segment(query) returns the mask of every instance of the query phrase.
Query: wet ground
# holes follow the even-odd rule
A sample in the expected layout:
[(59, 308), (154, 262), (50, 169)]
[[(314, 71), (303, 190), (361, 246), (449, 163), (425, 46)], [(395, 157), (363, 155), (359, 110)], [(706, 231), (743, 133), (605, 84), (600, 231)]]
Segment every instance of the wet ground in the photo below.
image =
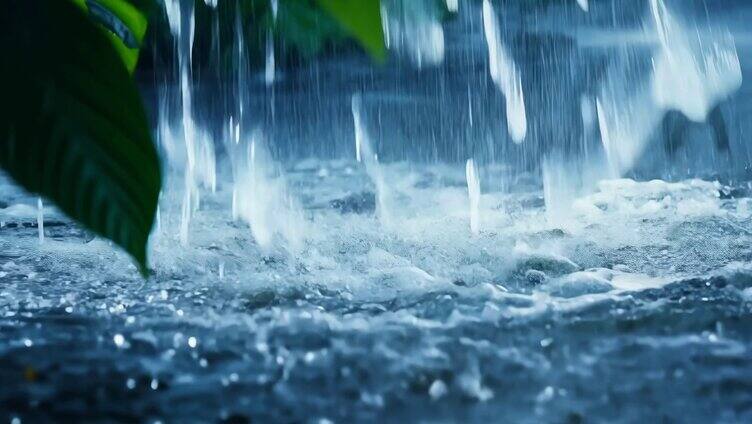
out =
[(610, 422), (749, 422), (752, 418), (752, 206), (747, 184), (691, 180), (675, 183), (614, 180), (601, 182), (592, 194), (573, 200), (566, 215), (546, 216), (541, 188), (533, 177), (520, 176), (503, 192), (491, 182), (504, 180), (505, 168), (481, 168), (480, 234), (471, 236), (463, 168), (393, 164), (384, 168), (391, 191), (391, 225), (375, 219), (376, 195), (357, 163), (305, 161), (288, 166), (287, 182), (301, 202), (304, 219), (299, 250), (290, 253), (278, 239), (269, 249), (259, 249), (247, 224), (231, 219), (228, 189), (206, 197), (192, 224), (189, 247), (179, 246), (178, 209), (162, 208), (160, 227), (152, 238), (153, 277), (143, 281), (125, 255), (48, 209), (45, 214), (45, 242), (38, 244), (35, 200), (3, 182), (0, 222), (0, 420), (40, 421), (257, 422)]

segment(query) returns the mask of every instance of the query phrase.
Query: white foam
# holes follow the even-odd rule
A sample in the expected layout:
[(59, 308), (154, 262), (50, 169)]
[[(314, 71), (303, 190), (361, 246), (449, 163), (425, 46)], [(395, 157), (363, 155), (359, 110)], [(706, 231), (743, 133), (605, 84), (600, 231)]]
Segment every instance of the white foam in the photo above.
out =
[(660, 180), (656, 180), (645, 182), (639, 182), (629, 179), (616, 179), (599, 181), (596, 192), (577, 199), (573, 205), (573, 211), (587, 216), (590, 221), (608, 216), (612, 219), (616, 216), (627, 218), (656, 217), (660, 216), (671, 217), (686, 217), (713, 216), (723, 214), (719, 197), (720, 184), (716, 182), (708, 182), (700, 180), (690, 180), (685, 182), (671, 183)]

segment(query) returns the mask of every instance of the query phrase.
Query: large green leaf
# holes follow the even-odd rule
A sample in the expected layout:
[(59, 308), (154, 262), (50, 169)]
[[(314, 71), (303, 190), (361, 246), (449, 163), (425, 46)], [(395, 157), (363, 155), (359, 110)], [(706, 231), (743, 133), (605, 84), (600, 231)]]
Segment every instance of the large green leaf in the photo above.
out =
[(144, 272), (146, 268), (146, 245), (154, 220), (161, 183), (160, 164), (137, 88), (107, 37), (73, 2), (57, 0), (5, 0), (0, 18), (0, 47), (5, 58), (0, 64), (0, 90), (3, 94), (3, 110), (0, 114), (0, 165), (14, 180), (27, 189), (50, 198), (67, 214), (100, 235), (110, 239), (130, 253)]
[(319, 5), (333, 16), (354, 38), (358, 40), (369, 53), (377, 60), (382, 61), (386, 54), (381, 17), (380, 0), (318, 0)]
[(91, 14), (96, 16), (108, 29), (117, 35), (122, 39), (125, 45), (130, 48), (138, 48), (140, 45), (146, 32), (148, 21), (148, 9), (151, 8), (150, 2), (138, 2), (122, 0), (85, 0)]
[(279, 4), (278, 17), (274, 24), (274, 31), (284, 42), (306, 57), (310, 57), (321, 52), (322, 49), (327, 42), (348, 38), (349, 32), (343, 29), (341, 24), (328, 12), (322, 9), (317, 3), (309, 1), (284, 1)]
[(128, 69), (132, 74), (137, 63), (140, 48), (147, 29), (149, 14), (155, 6), (152, 0), (71, 0), (88, 12), (90, 17), (100, 24)]

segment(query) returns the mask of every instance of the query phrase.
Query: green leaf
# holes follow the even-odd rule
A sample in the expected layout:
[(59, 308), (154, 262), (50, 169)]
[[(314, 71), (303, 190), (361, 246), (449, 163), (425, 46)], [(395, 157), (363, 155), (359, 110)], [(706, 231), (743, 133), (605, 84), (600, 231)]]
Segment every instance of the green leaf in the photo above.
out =
[(72, 1), (83, 10), (86, 11), (86, 0), (70, 0)]
[(0, 116), (0, 166), (19, 184), (54, 201), (61, 210), (96, 233), (113, 241), (127, 251), (138, 263), (142, 272), (147, 269), (146, 246), (155, 216), (161, 181), (160, 164), (137, 88), (106, 35), (73, 2), (56, 0), (5, 0), (0, 20), (0, 46), (7, 60), (0, 61), (0, 89), (5, 107)]
[(154, 7), (152, 0), (73, 0), (74, 2), (88, 10), (90, 16), (106, 30), (110, 39), (130, 73), (134, 71), (138, 58), (140, 48), (147, 29), (149, 14)]
[(91, 15), (95, 15), (99, 21), (109, 29), (121, 39), (122, 39), (125, 45), (131, 48), (137, 48), (140, 46), (147, 29), (148, 21), (148, 10), (151, 6), (144, 4), (144, 10), (139, 9), (133, 2), (122, 0), (85, 0)]
[(138, 63), (140, 49), (136, 48), (129, 48), (121, 38), (115, 34), (107, 31), (105, 34), (113, 46), (127, 70), (129, 74), (133, 74)]
[[(280, 39), (284, 40), (285, 44), (292, 47), (305, 57), (311, 57), (320, 52), (327, 42), (338, 41), (349, 38), (349, 34), (331, 14), (323, 9), (315, 2), (299, 1), (286, 1), (280, 3), (278, 17), (272, 27)], [(263, 26), (265, 22), (252, 21), (248, 26), (253, 27), (257, 22)], [(270, 22), (267, 26), (273, 25)]]
[(318, 0), (319, 5), (325, 10), (333, 16), (348, 33), (358, 40), (361, 44), (373, 57), (379, 61), (383, 61), (386, 55), (381, 17), (380, 4), (380, 0)]

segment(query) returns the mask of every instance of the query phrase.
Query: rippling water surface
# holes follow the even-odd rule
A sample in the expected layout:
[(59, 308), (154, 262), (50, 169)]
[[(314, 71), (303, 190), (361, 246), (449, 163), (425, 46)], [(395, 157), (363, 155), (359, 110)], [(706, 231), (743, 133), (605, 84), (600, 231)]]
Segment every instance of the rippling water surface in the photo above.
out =
[[(235, 223), (225, 207), (230, 193), (222, 189), (203, 201), (190, 247), (179, 247), (178, 235), (159, 230), (153, 240), (154, 276), (143, 282), (127, 258), (51, 211), (45, 215), (46, 240), (39, 246), (34, 208), (22, 206), (27, 196), (6, 185), (0, 237), (0, 374), (0, 403), (4, 416), (32, 420), (151, 419), (165, 421), (221, 421), (346, 422), (354, 420), (407, 421), (411, 420), (565, 422), (657, 420), (743, 422), (751, 415), (752, 282), (751, 251), (752, 213), (747, 186), (689, 179), (678, 183), (603, 180), (593, 194), (575, 200), (568, 218), (555, 225), (546, 218), (541, 191), (534, 178), (520, 177), (511, 193), (482, 187), (479, 235), (470, 233), (463, 168), (390, 164), (385, 171), (394, 200), (393, 225), (387, 229), (374, 218), (375, 199), (357, 163), (308, 161), (290, 164), (287, 183), (302, 201), (308, 237), (300, 251), (260, 250), (246, 225)], [(488, 181), (501, 178), (504, 168), (490, 168), (481, 175)], [(180, 211), (161, 211), (163, 230)]]

